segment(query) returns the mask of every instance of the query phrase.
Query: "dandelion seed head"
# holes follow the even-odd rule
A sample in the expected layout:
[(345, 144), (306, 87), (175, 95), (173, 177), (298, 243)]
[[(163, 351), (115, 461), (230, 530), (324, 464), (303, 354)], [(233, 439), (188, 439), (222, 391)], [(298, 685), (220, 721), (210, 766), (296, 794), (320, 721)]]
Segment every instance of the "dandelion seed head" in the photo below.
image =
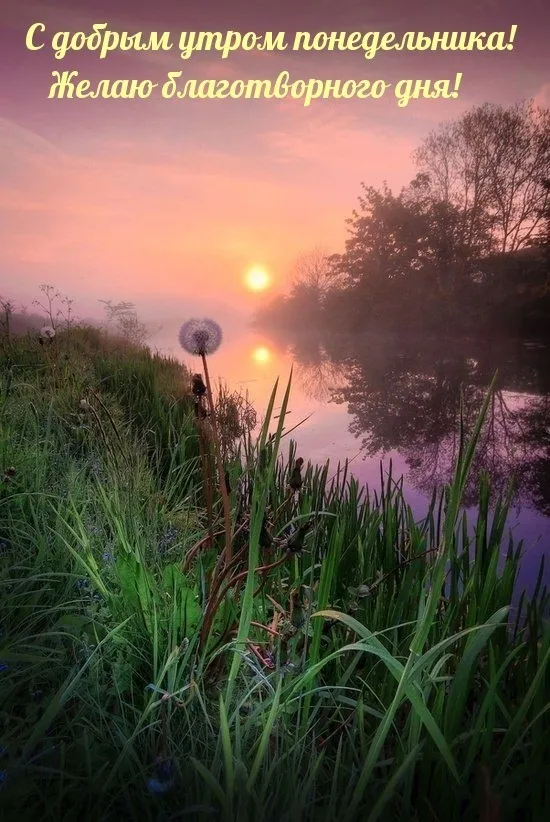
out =
[(212, 320), (207, 318), (201, 319), (190, 319), (181, 326), (179, 333), (179, 340), (180, 344), (184, 350), (193, 355), (200, 356), (213, 354), (218, 348), (222, 340), (222, 331), (220, 326)]
[(40, 329), (40, 335), (42, 339), (53, 339), (56, 333), (54, 327), (46, 325)]

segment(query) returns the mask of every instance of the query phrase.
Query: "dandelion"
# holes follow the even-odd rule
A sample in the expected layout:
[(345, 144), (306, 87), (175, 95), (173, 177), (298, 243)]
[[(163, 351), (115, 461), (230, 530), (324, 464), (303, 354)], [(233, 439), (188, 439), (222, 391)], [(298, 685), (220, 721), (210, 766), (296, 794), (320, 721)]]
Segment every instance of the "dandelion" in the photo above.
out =
[(40, 345), (48, 344), (52, 342), (56, 335), (55, 329), (51, 326), (46, 325), (41, 328), (39, 335), (39, 341)]
[(182, 348), (192, 355), (204, 357), (204, 356), (213, 354), (220, 346), (222, 339), (222, 332), (221, 327), (211, 319), (205, 318), (203, 319), (192, 319), (184, 323), (181, 327), (179, 333), (179, 340)]
[[(193, 355), (201, 357), (203, 365), (206, 387), (206, 392), (210, 414), (218, 473), (219, 485), (223, 503), (225, 536), (225, 562), (230, 563), (232, 556), (230, 512), (229, 507), (229, 499), (225, 482), (225, 474), (222, 459), (222, 453), (207, 361), (207, 355), (211, 355), (218, 349), (222, 339), (222, 331), (220, 326), (211, 319), (205, 318), (201, 319), (190, 319), (181, 326), (179, 333), (179, 340), (183, 349)], [(210, 522), (210, 531), (212, 527)]]

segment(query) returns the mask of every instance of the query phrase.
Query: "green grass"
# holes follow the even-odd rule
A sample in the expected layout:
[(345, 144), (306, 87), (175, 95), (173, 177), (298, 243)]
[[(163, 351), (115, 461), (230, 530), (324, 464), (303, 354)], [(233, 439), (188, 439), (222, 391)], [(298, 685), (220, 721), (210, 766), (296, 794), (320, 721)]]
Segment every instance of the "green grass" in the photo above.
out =
[[(0, 477), (12, 465), (17, 473), (0, 487), (0, 807), (6, 819), (79, 820), (343, 820), (479, 820), (488, 798), (482, 779), (483, 768), (490, 774), (491, 792), (500, 802), (500, 820), (545, 819), (550, 803), (545, 767), (550, 756), (548, 595), (540, 583), (533, 598), (510, 610), (522, 550), (508, 539), (505, 529), (508, 500), (492, 499), (488, 476), (480, 479), (478, 519), (471, 539), (460, 503), (481, 423), (465, 437), (452, 484), (434, 497), (426, 519), (418, 522), (404, 498), (401, 480), (383, 476), (377, 493), (360, 488), (345, 466), (308, 466), (299, 500), (287, 499), (286, 486), (296, 447), (282, 427), (291, 384), (276, 387), (258, 440), (247, 437), (230, 467), (235, 560), (212, 576), (224, 540), (220, 495), (215, 498), (217, 545), (209, 549), (200, 546), (208, 530), (196, 431), (182, 368), (175, 362), (112, 343), (91, 329), (74, 329), (47, 352), (27, 338), (3, 348), (0, 411)], [(285, 555), (290, 529), (311, 522), (302, 553)], [(250, 506), (238, 504), (238, 480), (245, 476), (253, 483)], [(261, 547), (262, 521), (266, 512), (275, 547)], [(270, 424), (275, 398), (284, 405), (275, 429)], [(215, 608), (209, 595), (216, 579), (219, 585)]]

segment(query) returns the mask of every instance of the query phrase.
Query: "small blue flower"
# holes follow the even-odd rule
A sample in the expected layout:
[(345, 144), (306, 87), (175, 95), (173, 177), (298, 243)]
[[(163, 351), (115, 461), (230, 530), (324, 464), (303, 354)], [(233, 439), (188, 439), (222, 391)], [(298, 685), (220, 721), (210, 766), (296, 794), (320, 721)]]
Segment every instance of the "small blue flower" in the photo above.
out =
[(7, 781), (7, 771), (5, 770), (0, 770), (0, 789), (4, 783)]
[(9, 665), (7, 663), (0, 661), (0, 673), (3, 673), (9, 669)]
[(112, 562), (114, 558), (112, 553), (105, 551), (102, 555), (103, 560), (107, 563), (108, 563)]
[(160, 781), (155, 778), (150, 778), (147, 783), (150, 792), (156, 794), (163, 794), (169, 791), (172, 787), (173, 783)]
[(165, 530), (159, 539), (157, 544), (157, 548), (158, 552), (162, 554), (172, 546), (177, 539), (179, 534), (179, 530), (170, 524)]
[(76, 581), (75, 586), (80, 590), (84, 589), (88, 589), (90, 584), (88, 579), (83, 578), (85, 579), (80, 579)]

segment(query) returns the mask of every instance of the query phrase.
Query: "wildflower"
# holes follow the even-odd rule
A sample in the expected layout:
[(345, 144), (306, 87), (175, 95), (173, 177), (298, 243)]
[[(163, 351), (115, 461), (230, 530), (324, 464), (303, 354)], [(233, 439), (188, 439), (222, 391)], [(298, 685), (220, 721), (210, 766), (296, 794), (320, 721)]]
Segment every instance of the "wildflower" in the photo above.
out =
[(201, 320), (197, 319), (191, 319), (182, 325), (179, 332), (179, 340), (182, 347), (189, 353), (198, 356), (203, 356), (212, 354), (217, 350), (222, 340), (222, 331), (219, 325), (212, 320), (205, 318)]
[(165, 793), (171, 789), (172, 784), (163, 782), (155, 778), (150, 778), (147, 784), (150, 792), (156, 794), (161, 794)]
[(167, 550), (173, 545), (177, 538), (179, 533), (177, 529), (173, 526), (169, 525), (165, 530), (158, 541), (157, 548), (158, 552), (162, 554)]
[(7, 663), (0, 661), (0, 673), (3, 673), (9, 669), (9, 665)]
[[(210, 414), (212, 431), (214, 442), (219, 484), (222, 497), (224, 516), (225, 546), (225, 559), (228, 564), (232, 558), (231, 526), (228, 494), (224, 479), (224, 471), (221, 446), (206, 357), (217, 350), (222, 340), (222, 331), (220, 326), (211, 319), (205, 318), (201, 319), (191, 319), (182, 325), (179, 332), (179, 340), (182, 347), (189, 353), (201, 357), (204, 371), (206, 392)], [(209, 531), (212, 538), (212, 528), (211, 505), (207, 500), (207, 506), (209, 510)], [(203, 460), (203, 476), (207, 473)], [(197, 405), (196, 410), (200, 412), (202, 405)], [(202, 399), (195, 395), (195, 401)], [(200, 387), (196, 384), (196, 391)]]
[(102, 553), (102, 557), (105, 562), (108, 563), (112, 562), (114, 558), (113, 559), (113, 554), (107, 551)]
[(8, 483), (14, 477), (16, 473), (16, 469), (13, 467), (8, 467), (5, 471), (4, 473), (3, 480), (4, 483)]
[(162, 794), (170, 790), (174, 784), (174, 765), (173, 760), (161, 757), (157, 757), (155, 768), (155, 776), (148, 780), (148, 788), (151, 793)]
[(88, 579), (83, 578), (85, 579), (80, 579), (76, 581), (75, 585), (79, 590), (88, 589), (90, 584)]
[(46, 325), (41, 328), (39, 335), (39, 340), (40, 346), (52, 342), (56, 334), (55, 329), (51, 326)]

